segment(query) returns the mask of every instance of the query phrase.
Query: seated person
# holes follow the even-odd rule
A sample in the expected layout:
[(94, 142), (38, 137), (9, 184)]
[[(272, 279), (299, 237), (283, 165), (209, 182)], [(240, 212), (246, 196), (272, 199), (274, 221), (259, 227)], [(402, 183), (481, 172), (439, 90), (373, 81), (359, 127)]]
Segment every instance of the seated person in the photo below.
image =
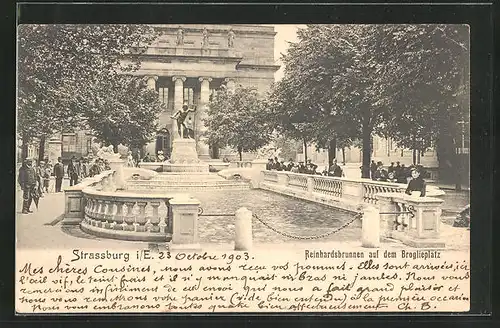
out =
[(388, 176), (387, 172), (383, 167), (382, 165), (379, 165), (377, 169), (374, 174), (374, 180), (379, 181), (387, 181)]
[(396, 177), (395, 176), (395, 172), (393, 171), (388, 173), (388, 177), (387, 182), (389, 182), (396, 183), (397, 181)]

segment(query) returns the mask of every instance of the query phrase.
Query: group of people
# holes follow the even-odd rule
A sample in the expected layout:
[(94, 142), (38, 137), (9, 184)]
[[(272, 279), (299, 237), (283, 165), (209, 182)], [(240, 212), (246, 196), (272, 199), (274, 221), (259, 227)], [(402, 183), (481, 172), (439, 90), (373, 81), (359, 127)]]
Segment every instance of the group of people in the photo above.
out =
[[(164, 161), (169, 159), (168, 154), (167, 156), (162, 152), (164, 151), (160, 151), (154, 156), (153, 156), (148, 153), (142, 158), (142, 162), (164, 162)], [(134, 166), (138, 166), (140, 161), (139, 159), (133, 159), (134, 161)]]
[(109, 161), (105, 159), (98, 157), (94, 158), (93, 156), (87, 157), (82, 157), (78, 160), (74, 155), (70, 161), (67, 168), (67, 173), (70, 180), (70, 186), (76, 185), (83, 179), (87, 177), (92, 177), (101, 173), (102, 172), (110, 169)]
[[(420, 165), (412, 165), (408, 167), (398, 161), (395, 166), (393, 161), (389, 167), (385, 169), (382, 162), (375, 163), (373, 160), (370, 166), (370, 176), (372, 180), (386, 182), (400, 183), (404, 184), (408, 183), (406, 193), (411, 195), (414, 192), (419, 192), (421, 197), (424, 197), (426, 193), (426, 187), (424, 179), (425, 173), (425, 169)], [(339, 177), (344, 177), (345, 175), (340, 165), (338, 164), (336, 159), (333, 160), (332, 164), (321, 172), (317, 172), (318, 166), (309, 159), (306, 164), (301, 161), (296, 163), (291, 159), (286, 163), (276, 157), (274, 158), (269, 158), (266, 166), (266, 170), (285, 171), (289, 171), (293, 173), (299, 173)]]
[(43, 197), (45, 193), (49, 193), (51, 190), (50, 181), (51, 183), (51, 176), (55, 176), (55, 191), (60, 193), (61, 189), (62, 181), (64, 174), (64, 167), (61, 158), (59, 158), (57, 163), (53, 165), (48, 161), (40, 161), (39, 164), (36, 160), (28, 159), (24, 160), (19, 170), (18, 182), (23, 192), (23, 198), (22, 213), (25, 214), (32, 213), (30, 208), (33, 201), (37, 204), (39, 199)]
[(82, 179), (100, 174), (103, 171), (110, 169), (108, 161), (101, 158), (86, 158), (82, 157), (78, 160), (74, 155), (65, 169), (61, 156), (54, 165), (48, 160), (38, 162), (33, 159), (25, 159), (22, 164), (19, 170), (18, 182), (23, 192), (23, 200), (22, 213), (27, 214), (32, 213), (31, 208), (33, 200), (37, 205), (40, 198), (44, 197), (44, 194), (49, 193), (53, 191), (57, 193), (62, 192), (62, 183), (66, 173), (72, 186), (78, 184)]
[(408, 183), (412, 177), (412, 171), (416, 169), (423, 178), (426, 172), (423, 166), (419, 165), (411, 165), (407, 167), (398, 161), (395, 166), (393, 161), (387, 169), (386, 169), (381, 161), (376, 163), (372, 160), (370, 167), (370, 176), (372, 180), (378, 181), (382, 181), (398, 183)]
[(294, 162), (292, 158), (286, 163), (282, 160), (280, 161), (277, 157), (273, 158), (269, 158), (266, 166), (266, 170), (285, 171), (289, 171), (293, 173), (298, 173), (318, 175), (340, 177), (344, 176), (344, 173), (341, 167), (337, 164), (337, 160), (335, 159), (330, 167), (326, 167), (322, 172), (317, 172), (318, 166), (312, 162), (309, 158), (306, 163), (302, 161)]

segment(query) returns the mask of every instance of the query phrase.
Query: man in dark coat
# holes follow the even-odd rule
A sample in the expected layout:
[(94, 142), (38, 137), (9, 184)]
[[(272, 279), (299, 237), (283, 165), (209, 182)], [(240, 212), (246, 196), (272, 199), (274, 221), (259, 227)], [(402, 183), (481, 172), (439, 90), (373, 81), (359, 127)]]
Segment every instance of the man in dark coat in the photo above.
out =
[(374, 181), (375, 179), (375, 172), (376, 172), (378, 167), (376, 163), (372, 159), (370, 166), (370, 171), (371, 177)]
[(388, 176), (387, 171), (383, 168), (383, 164), (380, 162), (379, 161), (377, 169), (374, 174), (374, 179), (372, 180), (381, 181), (387, 181)]
[(270, 158), (269, 157), (268, 162), (266, 165), (266, 170), (272, 170), (274, 166), (274, 162), (272, 158)]
[(389, 172), (387, 173), (391, 173), (395, 172), (396, 168), (394, 165), (394, 162), (391, 162), (391, 163), (387, 171)]
[(332, 164), (329, 169), (329, 176), (340, 177), (342, 177), (343, 173), (343, 171), (341, 167), (337, 164), (337, 160), (335, 159), (334, 159)]
[(406, 194), (411, 195), (415, 191), (420, 192), (420, 197), (425, 197), (426, 193), (426, 186), (425, 182), (421, 176), (420, 171), (415, 168), (414, 167), (411, 171), (411, 175), (412, 177), (408, 184), (407, 188), (405, 192)]
[(60, 156), (58, 159), (58, 164), (57, 162), (54, 166), (55, 186), (55, 192), (61, 192), (61, 188), (64, 175), (64, 167), (62, 163), (62, 159)]
[(30, 209), (34, 194), (36, 192), (37, 182), (37, 173), (32, 166), (32, 162), (30, 159), (26, 159), (23, 164), (19, 171), (19, 183), (23, 191), (23, 202), (22, 213), (24, 214), (33, 213)]
[(68, 166), (68, 172), (67, 172), (70, 179), (70, 186), (76, 185), (78, 182), (78, 181), (80, 174), (80, 166), (78, 162), (77, 161), (75, 156), (73, 156)]

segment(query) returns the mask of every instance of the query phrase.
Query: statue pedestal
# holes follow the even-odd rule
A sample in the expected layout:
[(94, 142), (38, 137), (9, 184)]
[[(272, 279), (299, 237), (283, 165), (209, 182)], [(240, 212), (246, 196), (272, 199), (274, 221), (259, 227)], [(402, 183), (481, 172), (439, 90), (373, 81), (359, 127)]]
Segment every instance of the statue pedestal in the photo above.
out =
[(172, 152), (170, 162), (163, 164), (163, 172), (209, 172), (209, 165), (199, 160), (196, 149), (196, 142), (194, 139), (190, 139), (177, 138), (173, 142)]

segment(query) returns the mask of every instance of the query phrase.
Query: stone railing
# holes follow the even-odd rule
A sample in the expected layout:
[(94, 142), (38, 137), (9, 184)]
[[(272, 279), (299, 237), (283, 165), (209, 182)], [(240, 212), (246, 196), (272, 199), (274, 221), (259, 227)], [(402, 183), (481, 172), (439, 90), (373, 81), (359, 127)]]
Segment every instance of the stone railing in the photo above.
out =
[(257, 159), (253, 159), (255, 160), (232, 161), (231, 164), (230, 168), (251, 168), (261, 170), (265, 170), (267, 162), (267, 160)]
[(91, 178), (84, 179), (81, 183), (65, 189), (66, 205), (63, 224), (79, 224), (82, 230), (90, 234), (106, 238), (136, 241), (157, 242), (165, 242), (171, 239), (172, 247), (180, 249), (199, 249), (197, 224), (199, 201), (186, 194), (180, 193), (159, 194), (149, 193), (140, 193), (127, 191), (124, 181), (134, 175), (156, 175), (152, 172), (136, 168), (127, 168), (119, 167), (112, 170), (103, 172)]
[(170, 201), (175, 195), (158, 195), (150, 194), (140, 195), (136, 193), (122, 192), (100, 191), (93, 188), (88, 188), (83, 190), (85, 202), (84, 213), (84, 217), (80, 224), (81, 229), (87, 233), (106, 238), (140, 241), (148, 241), (165, 242), (171, 237), (172, 227), (172, 209), (170, 205)]
[(65, 210), (63, 224), (79, 224), (84, 215), (85, 200), (83, 196), (83, 190), (89, 187), (95, 188), (97, 190), (116, 190), (115, 181), (116, 173), (112, 170), (105, 171), (96, 176), (83, 179), (83, 181), (76, 185), (64, 189), (65, 199)]
[(396, 239), (411, 247), (431, 247), (440, 248), (446, 245), (440, 238), (440, 230), (442, 206), (443, 200), (433, 197), (419, 197), (419, 195), (407, 195), (403, 193), (387, 193), (380, 193), (376, 195), (380, 217), (380, 223), (382, 237)]
[(234, 162), (237, 168), (251, 168), (252, 166), (252, 161), (236, 161)]
[[(368, 179), (353, 179), (294, 173), (283, 171), (261, 171), (259, 188), (276, 192), (299, 198), (308, 200), (328, 205), (353, 212), (357, 212), (357, 207), (360, 203), (373, 204), (377, 204), (378, 200), (376, 195), (380, 193), (396, 193), (403, 194), (407, 186), (403, 184), (375, 181)], [(431, 186), (427, 186), (427, 196), (442, 196), (444, 193), (436, 187)]]

